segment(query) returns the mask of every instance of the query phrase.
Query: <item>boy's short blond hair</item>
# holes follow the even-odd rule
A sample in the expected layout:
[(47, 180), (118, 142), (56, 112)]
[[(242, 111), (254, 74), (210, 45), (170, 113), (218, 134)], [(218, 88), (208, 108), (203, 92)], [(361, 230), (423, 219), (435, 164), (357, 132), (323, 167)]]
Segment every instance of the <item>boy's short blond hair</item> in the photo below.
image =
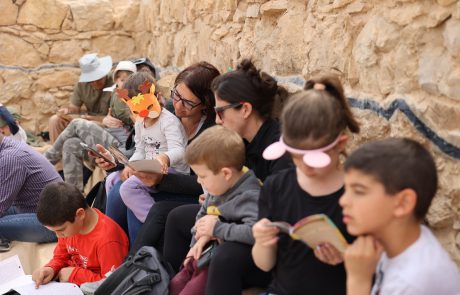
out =
[(243, 168), (245, 160), (245, 146), (241, 137), (236, 132), (221, 126), (212, 126), (201, 133), (186, 149), (185, 158), (189, 165), (200, 164), (204, 164), (215, 174), (225, 167), (232, 168), (239, 170)]

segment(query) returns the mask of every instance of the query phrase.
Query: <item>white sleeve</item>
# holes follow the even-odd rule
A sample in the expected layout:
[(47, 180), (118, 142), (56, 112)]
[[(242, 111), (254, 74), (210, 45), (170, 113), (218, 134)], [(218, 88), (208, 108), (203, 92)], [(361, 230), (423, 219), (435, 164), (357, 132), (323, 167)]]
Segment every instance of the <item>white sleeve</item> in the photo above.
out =
[(169, 157), (170, 163), (170, 167), (173, 167), (181, 165), (184, 163), (185, 152), (185, 148), (187, 144), (187, 139), (185, 135), (185, 131), (181, 123), (177, 118), (170, 116), (165, 116), (165, 120), (161, 124), (161, 129), (166, 139), (168, 151), (164, 153)]
[(142, 140), (142, 133), (143, 123), (142, 121), (140, 122), (136, 122), (135, 125), (135, 134), (134, 138), (135, 144), (135, 151), (133, 155), (131, 156), (130, 161), (138, 160), (142, 160), (145, 159), (145, 146), (143, 141)]

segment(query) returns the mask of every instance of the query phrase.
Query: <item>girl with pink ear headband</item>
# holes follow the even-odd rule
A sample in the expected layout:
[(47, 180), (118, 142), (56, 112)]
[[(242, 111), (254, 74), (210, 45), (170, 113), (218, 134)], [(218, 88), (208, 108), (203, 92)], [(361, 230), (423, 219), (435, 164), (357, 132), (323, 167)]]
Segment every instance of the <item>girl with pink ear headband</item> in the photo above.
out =
[(274, 221), (283, 221), (293, 224), (305, 217), (315, 214), (326, 214), (335, 224), (349, 242), (354, 240), (346, 231), (338, 201), (344, 190), (344, 172), (339, 157), (344, 152), (347, 139), (346, 131), (359, 133), (359, 126), (350, 110), (339, 80), (335, 77), (325, 77), (308, 81), (305, 86), (305, 90), (294, 95), (290, 98), (281, 115), (282, 135), (279, 140), (267, 147), (263, 153), (263, 157), (268, 160), (273, 160), (289, 153), (296, 167), (281, 171), (266, 180), (262, 189), (259, 202), (259, 221), (253, 227), (255, 242), (252, 251), (253, 260), (259, 268), (265, 271), (271, 271), (273, 279), (266, 294), (346, 294), (346, 277), (341, 253), (330, 244), (324, 243), (316, 249), (312, 249), (300, 241), (291, 239), (290, 235), (280, 234), (279, 229), (269, 225)]

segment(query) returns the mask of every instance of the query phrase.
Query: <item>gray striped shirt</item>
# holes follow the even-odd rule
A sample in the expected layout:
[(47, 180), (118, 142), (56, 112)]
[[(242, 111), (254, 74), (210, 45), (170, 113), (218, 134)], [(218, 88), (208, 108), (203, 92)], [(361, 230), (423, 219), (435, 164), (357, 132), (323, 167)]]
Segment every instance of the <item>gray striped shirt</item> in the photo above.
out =
[(14, 205), (21, 213), (35, 212), (38, 202), (40, 193), (48, 183), (62, 181), (62, 179), (47, 159), (42, 155), (24, 143), (13, 140), (5, 136), (0, 143), (0, 216), (2, 216), (7, 209)]

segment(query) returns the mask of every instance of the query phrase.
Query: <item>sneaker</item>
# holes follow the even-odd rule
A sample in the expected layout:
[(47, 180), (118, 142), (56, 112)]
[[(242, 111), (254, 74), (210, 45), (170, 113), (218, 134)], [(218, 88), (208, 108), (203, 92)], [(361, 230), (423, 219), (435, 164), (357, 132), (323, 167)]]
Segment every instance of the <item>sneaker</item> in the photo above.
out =
[(98, 281), (85, 283), (81, 284), (80, 289), (84, 295), (93, 295), (97, 289), (105, 280), (105, 278), (102, 279)]
[(4, 240), (0, 239), (0, 252), (6, 252), (10, 250), (11, 248), (11, 242), (7, 240)]

